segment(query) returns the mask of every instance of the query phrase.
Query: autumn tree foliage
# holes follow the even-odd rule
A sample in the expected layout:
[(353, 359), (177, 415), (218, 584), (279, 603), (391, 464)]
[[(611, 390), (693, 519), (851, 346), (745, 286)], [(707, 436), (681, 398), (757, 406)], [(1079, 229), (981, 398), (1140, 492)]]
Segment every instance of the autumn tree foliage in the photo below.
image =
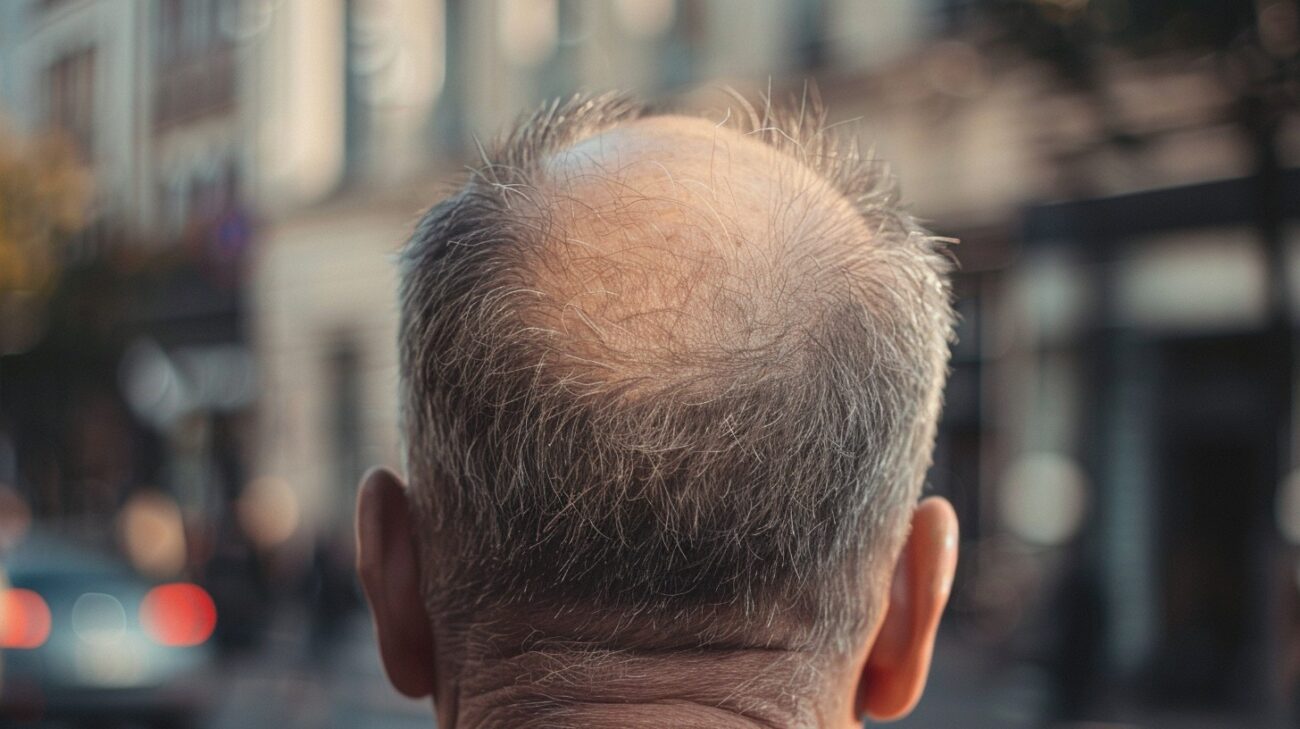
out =
[(72, 145), (58, 134), (24, 138), (0, 125), (0, 295), (22, 292), (38, 292), (51, 286), (58, 271), (58, 250), (60, 241), (84, 226), (90, 177), (79, 161)]

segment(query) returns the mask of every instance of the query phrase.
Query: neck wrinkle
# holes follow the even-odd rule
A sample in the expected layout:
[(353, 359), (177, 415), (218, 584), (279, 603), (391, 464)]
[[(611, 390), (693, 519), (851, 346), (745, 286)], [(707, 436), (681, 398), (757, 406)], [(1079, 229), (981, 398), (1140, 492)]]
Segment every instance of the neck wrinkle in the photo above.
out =
[(456, 702), (454, 729), (649, 729), (654, 726), (687, 729), (814, 729), (828, 716), (822, 670), (815, 667), (806, 654), (766, 650), (691, 651), (672, 655), (643, 655), (627, 651), (546, 651), (529, 651), (494, 660), (465, 662), (454, 679)]
[(510, 707), (474, 715), (467, 714), (456, 724), (459, 729), (596, 729), (660, 729), (667, 726), (676, 729), (803, 729), (815, 725), (804, 723), (776, 723), (763, 718), (740, 716), (721, 709), (695, 705), (667, 704), (616, 705), (612, 704), (574, 704), (533, 717), (525, 707)]

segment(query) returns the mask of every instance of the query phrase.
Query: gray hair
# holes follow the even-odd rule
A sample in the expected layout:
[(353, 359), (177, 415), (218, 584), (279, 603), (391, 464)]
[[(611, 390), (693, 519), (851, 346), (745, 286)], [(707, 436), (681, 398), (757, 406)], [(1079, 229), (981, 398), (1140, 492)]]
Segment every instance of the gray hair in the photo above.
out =
[(703, 337), (660, 344), (661, 360), (635, 368), (618, 367), (619, 348), (597, 341), (579, 345), (544, 323), (547, 293), (537, 282), (535, 254), (557, 231), (538, 180), (546, 160), (585, 139), (653, 113), (623, 96), (579, 97), (546, 105), (524, 118), (488, 150), (462, 187), (427, 211), (402, 254), (400, 347), (407, 467), (420, 532), (429, 610), (460, 626), (525, 614), (537, 631), (614, 650), (636, 641), (670, 649), (717, 645), (841, 649), (869, 619), (868, 580), (895, 556), (931, 456), (953, 322), (948, 283), (949, 259), (939, 241), (902, 210), (887, 170), (829, 131), (819, 104), (800, 102), (784, 113), (738, 101), (723, 124), (772, 146), (808, 168), (842, 195), (873, 234), (863, 241), (827, 226), (806, 230), (780, 247), (787, 259), (775, 263), (824, 282), (815, 298), (782, 301), (800, 294), (753, 279), (727, 306), (775, 305), (783, 318), (750, 317), (747, 337)]

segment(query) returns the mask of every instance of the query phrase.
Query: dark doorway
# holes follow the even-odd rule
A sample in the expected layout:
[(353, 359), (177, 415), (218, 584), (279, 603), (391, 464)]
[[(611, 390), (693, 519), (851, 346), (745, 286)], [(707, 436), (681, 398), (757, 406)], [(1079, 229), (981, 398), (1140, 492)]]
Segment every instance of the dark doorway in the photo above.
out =
[(1264, 684), (1269, 535), (1272, 494), (1279, 477), (1275, 410), (1279, 407), (1270, 391), (1277, 375), (1264, 335), (1169, 339), (1159, 344), (1159, 380), (1155, 414), (1159, 552), (1157, 556), (1160, 601), (1157, 612), (1161, 632), (1154, 669), (1155, 688), (1168, 699), (1179, 704), (1207, 707), (1249, 706), (1258, 699), (1253, 688)]

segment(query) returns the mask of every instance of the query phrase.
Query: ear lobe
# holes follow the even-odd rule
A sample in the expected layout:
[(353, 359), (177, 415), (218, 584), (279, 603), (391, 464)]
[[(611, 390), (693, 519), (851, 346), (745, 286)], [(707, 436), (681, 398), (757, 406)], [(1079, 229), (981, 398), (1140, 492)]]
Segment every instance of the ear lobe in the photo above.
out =
[(434, 694), (435, 683), (432, 629), (421, 595), (419, 563), (406, 488), (398, 477), (387, 469), (373, 469), (362, 478), (357, 506), (358, 572), (372, 613), (382, 659), (389, 680), (398, 691), (412, 699)]
[(928, 675), (938, 626), (948, 599), (956, 566), (958, 526), (954, 510), (945, 499), (934, 497), (922, 502), (914, 512), (911, 531), (899, 557), (883, 619), (871, 646), (859, 682), (856, 704), (860, 719), (863, 714), (876, 721), (898, 720), (910, 713), (922, 695)]

